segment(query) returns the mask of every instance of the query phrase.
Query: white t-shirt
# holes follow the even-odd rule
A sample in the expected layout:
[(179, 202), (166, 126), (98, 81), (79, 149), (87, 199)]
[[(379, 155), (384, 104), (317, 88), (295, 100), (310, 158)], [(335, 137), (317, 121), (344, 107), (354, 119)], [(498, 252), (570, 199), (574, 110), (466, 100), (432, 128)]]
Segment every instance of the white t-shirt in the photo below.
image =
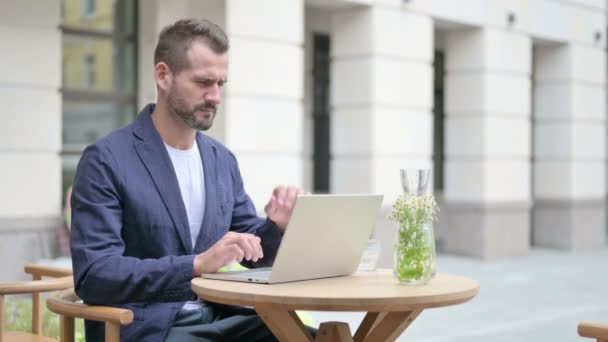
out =
[[(166, 144), (165, 145), (171, 159), (176, 174), (186, 211), (189, 224), (192, 245), (193, 249), (201, 229), (205, 211), (205, 189), (203, 165), (196, 140), (192, 148), (185, 150), (180, 150)], [(199, 301), (190, 301), (185, 304), (183, 310), (190, 310), (200, 308), (203, 302)]]

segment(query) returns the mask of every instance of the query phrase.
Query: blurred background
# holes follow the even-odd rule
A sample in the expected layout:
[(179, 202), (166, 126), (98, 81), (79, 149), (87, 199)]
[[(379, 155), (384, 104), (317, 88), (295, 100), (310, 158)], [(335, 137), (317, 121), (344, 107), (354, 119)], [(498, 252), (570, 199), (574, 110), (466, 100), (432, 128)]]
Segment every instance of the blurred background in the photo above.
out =
[[(84, 146), (133, 120), (141, 107), (156, 100), (152, 58), (158, 32), (166, 25), (185, 17), (205, 17), (223, 26), (231, 39), (229, 82), (214, 126), (208, 133), (228, 146), (237, 156), (247, 189), (260, 212), (275, 184), (294, 184), (316, 193), (380, 193), (386, 196), (374, 234), (382, 243), (380, 267), (391, 267), (395, 227), (385, 219), (400, 189), (399, 168), (413, 167), (432, 168), (432, 187), (441, 211), (435, 228), (439, 270), (464, 274), (480, 280), (482, 291), (470, 306), (438, 311), (420, 319), (407, 333), (424, 341), (525, 340), (574, 340), (576, 323), (582, 318), (608, 317), (606, 297), (608, 252), (606, 245), (606, 0), (45, 0), (0, 0), (0, 265), (0, 281), (23, 279), (23, 264), (67, 255), (68, 230), (64, 213), (65, 196)], [(360, 317), (340, 315), (355, 325)]]
[(166, 25), (185, 17), (205, 17), (223, 26), (231, 38), (229, 83), (211, 135), (228, 146), (238, 157), (246, 188), (260, 211), (276, 184), (295, 184), (317, 193), (380, 193), (386, 196), (374, 236), (383, 242), (380, 266), (390, 267), (394, 227), (385, 220), (392, 203), (400, 191), (399, 168), (424, 167), (433, 169), (433, 189), (441, 210), (436, 228), (437, 250), (444, 256), (460, 255), (483, 261), (506, 260), (529, 255), (537, 247), (565, 253), (606, 250), (606, 0), (309, 0), (0, 0), (0, 261), (0, 280), (23, 279), (22, 266), (28, 262), (67, 254), (63, 206), (79, 157), (86, 145), (133, 120), (143, 105), (155, 101), (152, 55), (158, 32)]

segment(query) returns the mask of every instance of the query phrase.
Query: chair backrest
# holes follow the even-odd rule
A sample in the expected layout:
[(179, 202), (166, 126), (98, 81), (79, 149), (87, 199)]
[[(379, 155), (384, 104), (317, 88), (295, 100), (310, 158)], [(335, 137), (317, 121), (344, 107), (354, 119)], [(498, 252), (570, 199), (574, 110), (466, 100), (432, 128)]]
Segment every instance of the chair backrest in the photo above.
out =
[(120, 326), (132, 324), (134, 316), (132, 310), (111, 307), (99, 306), (93, 306), (81, 303), (79, 298), (75, 293), (73, 288), (60, 292), (48, 298), (47, 303), (49, 310), (60, 315), (61, 333), (61, 342), (74, 342), (74, 318), (80, 318), (97, 321), (105, 322), (105, 340), (112, 342), (120, 341)]
[[(40, 265), (26, 265), (25, 272), (32, 275), (33, 281), (3, 282), (0, 283), (0, 342), (4, 342), (4, 298), (7, 295), (22, 294), (32, 294), (32, 334), (36, 335), (40, 335), (42, 330), (42, 316), (41, 293), (46, 292), (62, 290), (73, 287), (73, 280), (71, 270), (53, 267), (49, 267)], [(44, 276), (57, 278), (41, 280)]]

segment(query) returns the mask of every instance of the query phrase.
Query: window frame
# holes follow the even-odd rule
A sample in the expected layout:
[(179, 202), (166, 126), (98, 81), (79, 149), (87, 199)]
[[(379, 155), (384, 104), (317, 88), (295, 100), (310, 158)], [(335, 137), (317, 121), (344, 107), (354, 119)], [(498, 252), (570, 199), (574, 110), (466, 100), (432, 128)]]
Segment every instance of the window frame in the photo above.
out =
[[(127, 89), (112, 89), (108, 91), (104, 90), (87, 89), (84, 85), (77, 85), (67, 86), (63, 78), (60, 90), (62, 104), (69, 102), (75, 102), (105, 104), (112, 106), (131, 106), (133, 110), (131, 115), (125, 114), (124, 121), (131, 121), (136, 115), (138, 87), (138, 66), (139, 62), (138, 47), (138, 26), (139, 0), (117, 0), (112, 5), (117, 7), (118, 1), (132, 1), (133, 5), (124, 3), (125, 15), (133, 14), (124, 31), (115, 31), (122, 27), (113, 25), (111, 30), (89, 29), (66, 24), (63, 16), (59, 29), (62, 36), (62, 41), (67, 37), (89, 41), (93, 41), (97, 39), (111, 40), (113, 46), (119, 45), (128, 45), (132, 52), (128, 59), (117, 63), (115, 59), (112, 60), (113, 68), (128, 60), (132, 62), (132, 78)], [(82, 143), (66, 143), (62, 136), (60, 156), (62, 165), (63, 190), (71, 184), (71, 179), (75, 171), (75, 167), (83, 151), (90, 142)], [(94, 10), (89, 12), (86, 17), (94, 16), (97, 9), (97, 2), (93, 2)], [(115, 11), (112, 20), (117, 20), (118, 11)], [(61, 5), (65, 14), (64, 0), (62, 0)], [(62, 111), (62, 125), (66, 113)], [(84, 14), (86, 0), (82, 2)], [(62, 65), (62, 74), (65, 78), (65, 70)]]

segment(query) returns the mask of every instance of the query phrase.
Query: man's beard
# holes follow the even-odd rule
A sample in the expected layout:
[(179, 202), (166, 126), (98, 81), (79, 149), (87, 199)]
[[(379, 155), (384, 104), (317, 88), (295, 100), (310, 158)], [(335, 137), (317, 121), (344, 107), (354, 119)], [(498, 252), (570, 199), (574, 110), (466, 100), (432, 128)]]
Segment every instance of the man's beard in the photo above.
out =
[[(198, 130), (206, 131), (211, 127), (217, 111), (217, 105), (206, 103), (195, 105), (191, 111), (188, 107), (188, 104), (180, 97), (175, 93), (175, 86), (173, 86), (169, 93), (168, 99), (169, 109), (173, 112), (189, 127)], [(203, 109), (213, 109), (213, 116), (209, 119), (198, 120), (195, 115), (195, 112)]]

